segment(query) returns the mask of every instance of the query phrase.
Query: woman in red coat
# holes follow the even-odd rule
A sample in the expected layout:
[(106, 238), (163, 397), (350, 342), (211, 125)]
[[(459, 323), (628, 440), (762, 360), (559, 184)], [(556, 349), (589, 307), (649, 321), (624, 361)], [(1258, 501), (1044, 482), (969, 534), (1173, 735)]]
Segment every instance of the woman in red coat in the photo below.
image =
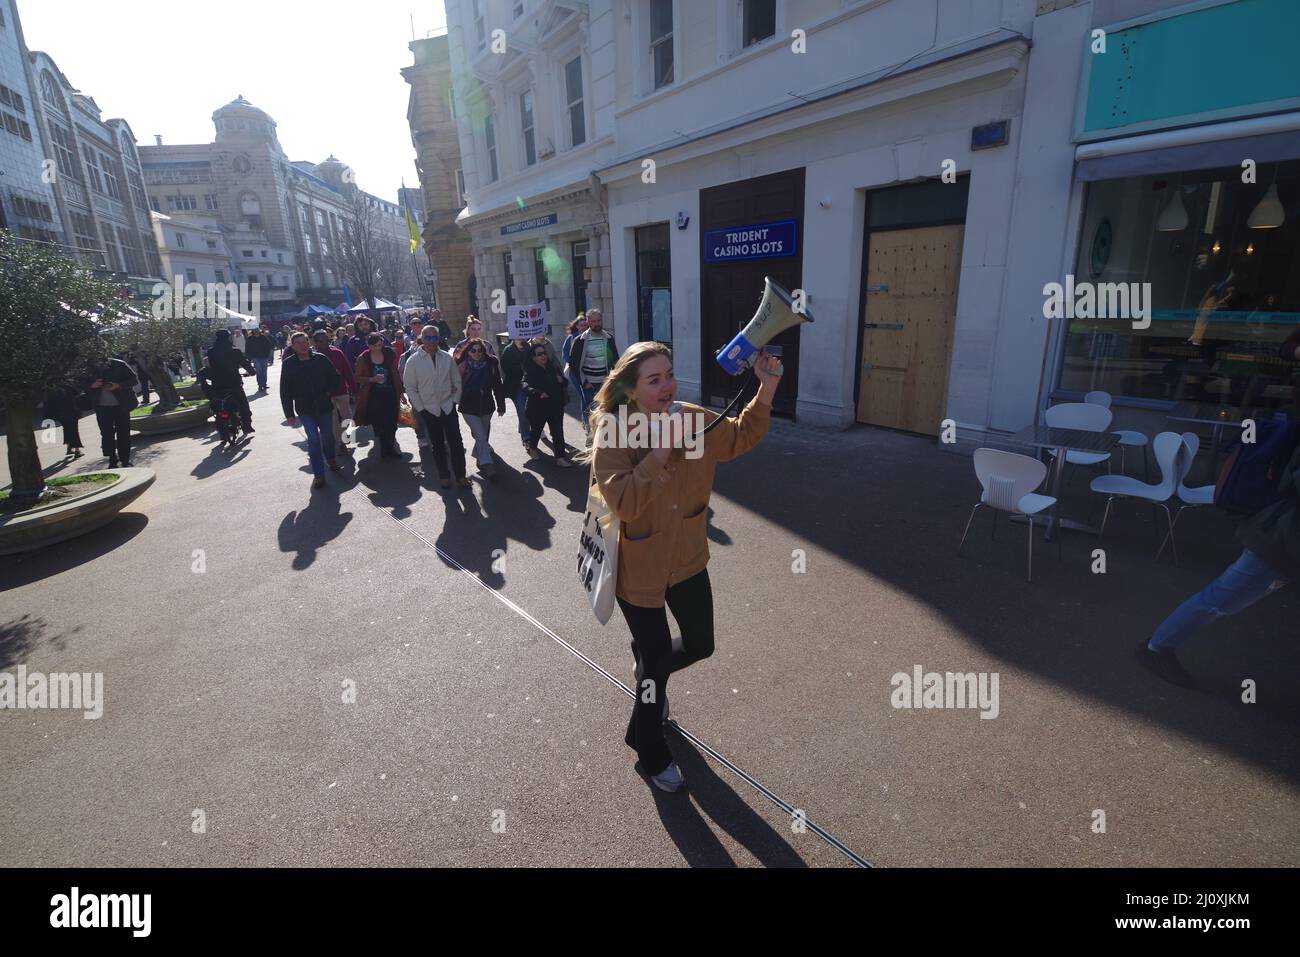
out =
[(397, 458), (402, 453), (395, 440), (398, 418), (399, 400), (405, 394), (396, 355), (391, 347), (387, 346), (379, 333), (371, 333), (367, 340), (369, 348), (358, 356), (355, 369), (355, 377), (359, 388), (355, 418), (356, 425), (373, 425), (382, 458)]

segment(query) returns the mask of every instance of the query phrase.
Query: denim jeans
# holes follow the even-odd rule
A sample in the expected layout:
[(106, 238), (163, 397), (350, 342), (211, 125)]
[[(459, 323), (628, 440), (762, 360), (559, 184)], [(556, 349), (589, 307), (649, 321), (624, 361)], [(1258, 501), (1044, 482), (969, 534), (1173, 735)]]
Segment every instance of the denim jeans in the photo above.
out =
[(331, 421), (332, 413), (321, 415), (300, 414), (298, 417), (305, 430), (308, 442), (308, 453), (313, 475), (317, 478), (323, 478), (325, 473), (325, 460), (335, 460), (336, 450)]
[(1249, 550), (1244, 550), (1237, 560), (1205, 588), (1182, 603), (1156, 630), (1148, 646), (1158, 650), (1174, 650), (1199, 630), (1219, 617), (1238, 613), (1273, 591), (1280, 578), (1277, 572)]
[(267, 389), (267, 371), (270, 360), (267, 358), (253, 358), (252, 361), (256, 374), (256, 379), (259, 389)]
[(512, 398), (517, 413), (519, 433), (522, 442), (526, 447), (529, 443), (530, 427), (526, 415), (526, 408), (527, 392), (521, 388)]
[(474, 458), (480, 467), (493, 464), (493, 459), (489, 445), (492, 415), (473, 415), (462, 412), (474, 440), (473, 453)]

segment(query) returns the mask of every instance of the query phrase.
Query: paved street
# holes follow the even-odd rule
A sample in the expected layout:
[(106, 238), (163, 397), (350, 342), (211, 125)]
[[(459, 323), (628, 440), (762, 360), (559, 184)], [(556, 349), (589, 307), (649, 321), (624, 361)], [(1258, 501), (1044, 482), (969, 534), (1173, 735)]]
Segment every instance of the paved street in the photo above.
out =
[[(850, 866), (850, 858), (792, 819), (737, 774), (675, 732), (669, 737), (690, 791), (666, 796), (638, 776), (622, 739), (631, 699), (593, 666), (630, 685), (628, 631), (618, 612), (606, 628), (595, 623), (573, 579), (573, 559), (585, 496), (585, 471), (528, 461), (515, 435), (513, 410), (493, 424), (502, 477), (456, 495), (409, 465), (384, 461), (367, 445), (326, 493), (312, 493), (301, 431), (285, 428), (276, 394), (254, 400), (256, 436), (232, 454), (202, 430), (143, 444), (134, 458), (159, 474), (155, 485), (108, 528), (31, 556), (0, 559), (0, 669), (104, 672), (105, 710), (99, 721), (62, 711), (0, 711), (0, 863), (7, 865), (381, 865)], [(1063, 559), (1039, 541), (1033, 585), (1024, 581), (1025, 529), (978, 518), (963, 558), (954, 549), (977, 489), (970, 460), (904, 434), (863, 429), (834, 434), (780, 421), (755, 453), (719, 469), (710, 528), (718, 642), (714, 657), (672, 678), (672, 714), (685, 730), (867, 861), (881, 865), (1297, 865), (1300, 827), (1298, 594), (1290, 588), (1194, 641), (1184, 655), (1204, 690), (1176, 690), (1136, 667), (1131, 651), (1159, 619), (1236, 555), (1228, 517), (1208, 508), (1180, 521), (1181, 566), (1155, 561), (1150, 509), (1118, 506), (1108, 531), (1106, 575), (1090, 572), (1092, 539), (1067, 538)], [(1001, 696), (996, 720), (970, 710), (897, 710), (890, 704), (892, 674), (925, 671), (998, 672)], [(1067, 485), (1066, 508), (1099, 517), (1081, 470)], [(1257, 681), (1259, 704), (1240, 703), (1245, 678)], [(88, 451), (99, 448), (93, 417), (81, 424)], [(807, 573), (793, 573), (794, 549), (805, 550)], [(207, 833), (191, 833), (194, 810), (204, 812)], [(1094, 810), (1105, 810), (1105, 833), (1093, 833)], [(356, 703), (342, 702), (345, 681), (355, 682)], [(417, 451), (413, 433), (401, 431), (404, 452)]]

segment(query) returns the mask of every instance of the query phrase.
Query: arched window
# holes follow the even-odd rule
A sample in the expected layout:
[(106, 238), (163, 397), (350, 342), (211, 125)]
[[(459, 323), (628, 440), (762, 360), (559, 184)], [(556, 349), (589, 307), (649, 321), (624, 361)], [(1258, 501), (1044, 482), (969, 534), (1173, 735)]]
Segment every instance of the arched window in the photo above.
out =
[(47, 70), (43, 70), (41, 74), (41, 88), (43, 100), (52, 107), (61, 111), (64, 109), (64, 101), (52, 74)]

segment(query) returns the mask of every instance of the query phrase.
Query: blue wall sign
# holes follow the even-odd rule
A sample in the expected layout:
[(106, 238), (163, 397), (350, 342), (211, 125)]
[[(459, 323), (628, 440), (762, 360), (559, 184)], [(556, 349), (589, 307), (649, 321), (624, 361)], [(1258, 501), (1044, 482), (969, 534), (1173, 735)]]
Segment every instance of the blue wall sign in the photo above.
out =
[(508, 235), (556, 224), (557, 220), (557, 213), (552, 213), (545, 216), (541, 216), (503, 226), (500, 229), (501, 235)]
[(707, 231), (704, 236), (704, 263), (710, 263), (786, 257), (797, 256), (797, 222), (793, 220), (740, 226)]

